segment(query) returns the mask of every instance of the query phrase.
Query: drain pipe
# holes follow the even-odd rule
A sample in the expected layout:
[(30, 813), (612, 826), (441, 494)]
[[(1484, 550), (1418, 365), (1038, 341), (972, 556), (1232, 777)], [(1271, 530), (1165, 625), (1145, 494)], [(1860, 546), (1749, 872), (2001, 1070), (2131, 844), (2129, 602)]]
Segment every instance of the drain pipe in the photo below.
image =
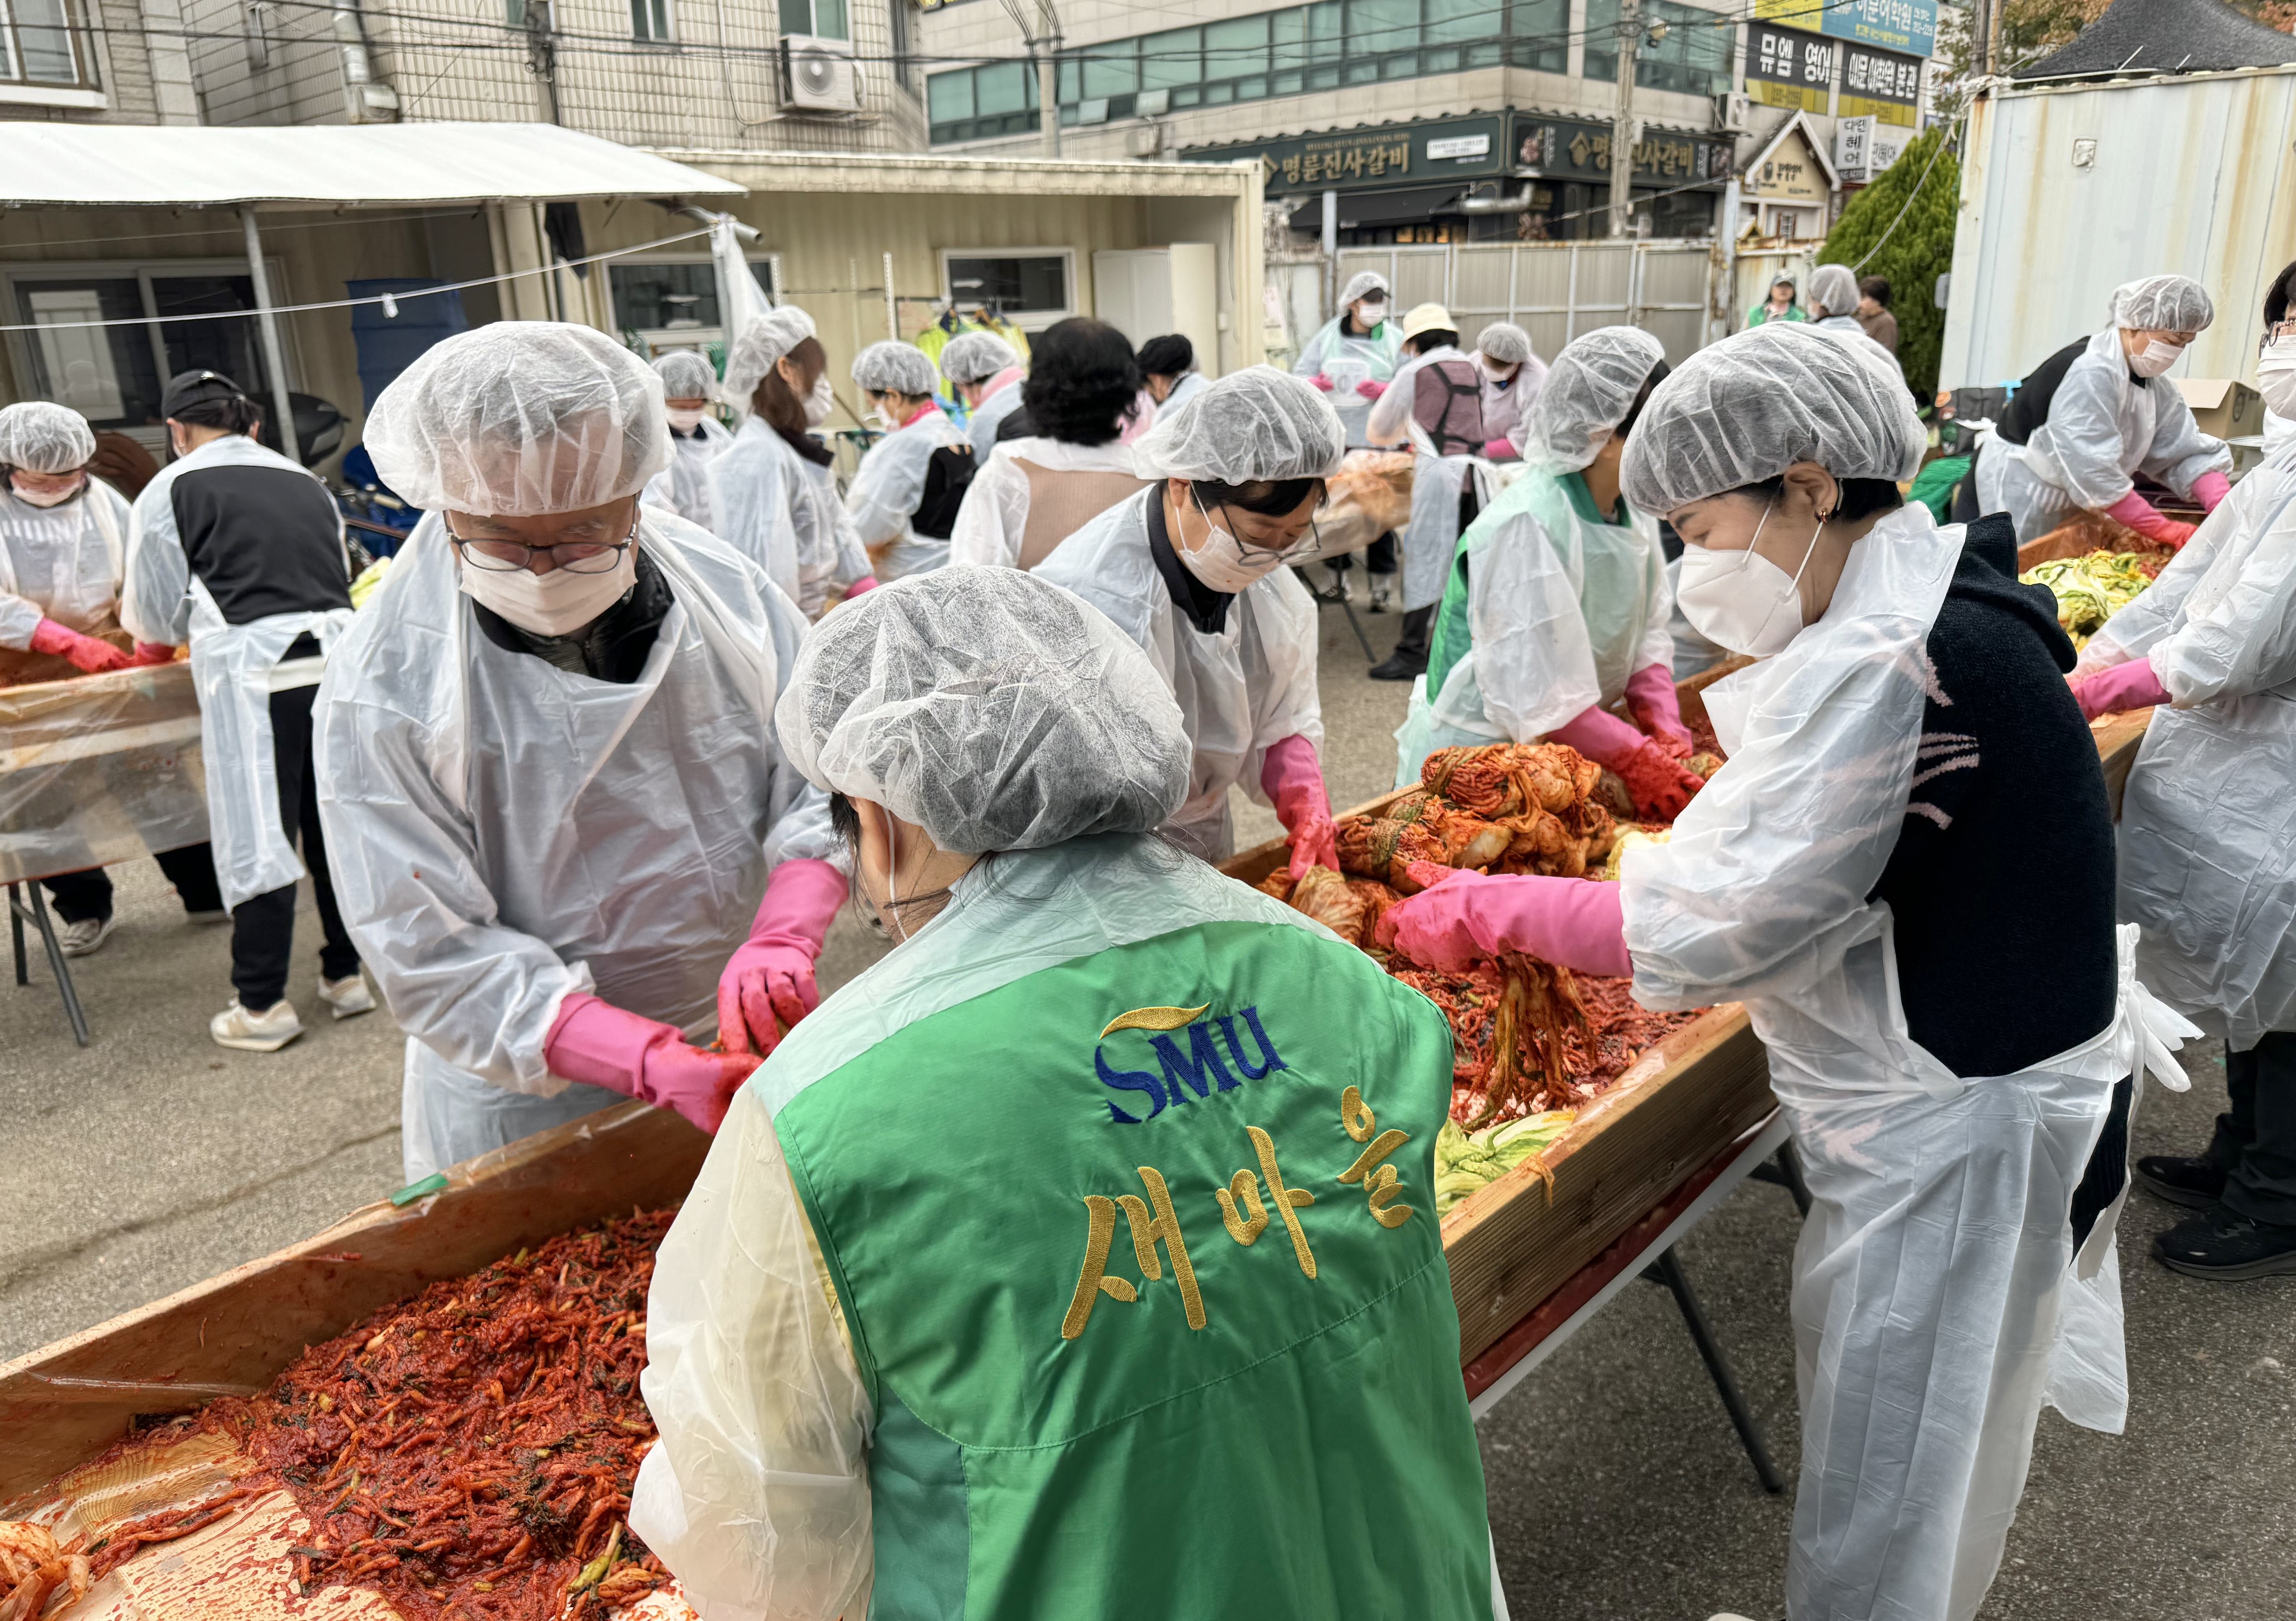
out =
[(358, 0), (332, 0), (332, 20), (352, 121), (386, 121), (396, 117), (400, 103), (393, 87), (377, 78), (373, 70), (372, 47)]

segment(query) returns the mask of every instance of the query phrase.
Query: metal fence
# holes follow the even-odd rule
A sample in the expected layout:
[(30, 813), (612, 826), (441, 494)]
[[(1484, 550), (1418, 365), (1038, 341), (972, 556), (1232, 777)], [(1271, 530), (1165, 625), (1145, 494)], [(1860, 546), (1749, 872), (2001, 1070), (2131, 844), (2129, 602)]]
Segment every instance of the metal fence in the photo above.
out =
[(1632, 324), (1651, 332), (1665, 344), (1669, 364), (1677, 364), (1707, 341), (1713, 251), (1706, 241), (1464, 244), (1341, 249), (1336, 278), (1341, 286), (1359, 271), (1374, 270), (1389, 277), (1397, 314), (1430, 300), (1443, 303), (1458, 323), (1463, 342), (1471, 345), (1482, 326), (1505, 319), (1524, 327), (1539, 356), (1550, 357), (1573, 337), (1604, 325)]

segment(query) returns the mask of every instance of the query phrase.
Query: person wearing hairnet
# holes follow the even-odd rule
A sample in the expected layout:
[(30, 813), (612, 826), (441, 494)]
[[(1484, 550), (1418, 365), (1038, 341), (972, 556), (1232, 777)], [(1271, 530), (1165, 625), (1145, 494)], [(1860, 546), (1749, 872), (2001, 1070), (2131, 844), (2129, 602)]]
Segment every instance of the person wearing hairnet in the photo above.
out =
[[(1703, 782), (1682, 764), (1695, 749), (1677, 708), (1668, 624), (1673, 607), (1654, 516), (1629, 508), (1620, 496), (1620, 468), (1638, 410), (1667, 371), (1662, 343), (1639, 328), (1602, 327), (1574, 340), (1558, 354), (1528, 424), (1529, 466), (1461, 537), (1433, 631), (1427, 674), (1414, 684), (1410, 710), (1398, 732), (1398, 786), (1417, 782), (1425, 756), (1440, 746), (1551, 741), (1568, 744), (1620, 774), (1644, 818), (1672, 821)], [(1611, 712), (1623, 703), (1632, 722)]]
[[(2136, 1175), (2157, 1194), (2200, 1213), (2154, 1239), (2153, 1254), (2171, 1268), (2193, 1276), (2238, 1279), (2296, 1273), (2296, 446), (2284, 446), (2242, 481), (2144, 593), (2112, 616), (2084, 648), (2072, 685), (2085, 716), (2156, 707), (2126, 788), (2120, 829), (2119, 915), (2140, 926), (2139, 971), (2165, 1000), (2224, 1043), (2229, 1104), (2202, 1154), (2140, 1158)], [(2261, 374), (2269, 397), (2296, 409), (2296, 338), (2271, 332), (2282, 314), (2267, 305), (2267, 346)]]
[(753, 561), (813, 620), (825, 612), (834, 591), (850, 596), (874, 586), (867, 554), (834, 486), (832, 453), (813, 432), (835, 408), (827, 358), (808, 313), (786, 303), (753, 320), (728, 349), (723, 394), (742, 420), (729, 445), (709, 465), (705, 475), (716, 534)]
[(1389, 321), (1390, 290), (1385, 276), (1365, 270), (1350, 278), (1339, 295), (1339, 313), (1308, 340), (1290, 369), (1328, 395), (1341, 420), (1348, 446), (1368, 446), (1367, 421), (1372, 404), (1382, 395), (1400, 360), (1403, 337), (1399, 326)]
[(970, 456), (970, 443), (936, 403), (936, 369), (919, 348), (905, 342), (888, 340), (869, 345), (856, 359), (851, 373), (875, 423), (886, 435), (865, 452), (845, 499), (846, 509), (864, 544), (873, 549), (874, 577), (883, 581), (938, 568), (949, 561), (949, 534), (963, 486), (952, 484), (946, 464), (935, 472), (935, 452), (960, 447)]
[(667, 510), (705, 529), (714, 528), (706, 470), (731, 441), (733, 436), (710, 413), (710, 403), (717, 383), (716, 373), (704, 356), (690, 351), (676, 351), (657, 357), (652, 365), (663, 380), (666, 409), (674, 454), (670, 465), (651, 480), (641, 496), (644, 503)]
[(2114, 291), (2107, 326), (2054, 355), (2019, 385), (1998, 422), (1980, 438), (1955, 518), (2001, 512), (2010, 513), (2020, 542), (2033, 540), (2060, 525), (2075, 511), (2093, 511), (2173, 548), (2184, 545), (2195, 527), (2164, 515), (2133, 486), (2140, 472), (2212, 512), (2228, 492), (2232, 453), (2223, 442), (2201, 431), (2181, 392), (2162, 376), (2213, 319), (2213, 304), (2198, 282), (2167, 274), (2129, 282)]
[(1393, 653), (1368, 672), (1375, 681), (1413, 681), (1426, 670), (1432, 622), (1459, 536), (1495, 493), (1488, 465), (1480, 461), (1491, 438), (1481, 416), (1483, 372), (1459, 351), (1457, 324), (1444, 306), (1430, 303), (1413, 307), (1403, 323), (1405, 360), (1369, 414), (1366, 433), (1374, 445), (1407, 445), (1414, 454), (1410, 517), (1403, 539), (1402, 596), (1405, 617)]
[(1102, 610), (1148, 653), (1180, 704), (1194, 754), (1188, 794), (1166, 831), (1185, 847), (1217, 863), (1234, 850), (1227, 796), (1233, 786), (1274, 808), (1291, 839), (1294, 878), (1316, 864), (1337, 869), (1336, 831), (1318, 757), (1323, 732), (1316, 682), (1316, 614), (1292, 566), (1320, 555), (1313, 518), (1345, 448), (1340, 426), (1325, 398), (1303, 381), (1267, 367), (1250, 367), (1216, 381), (1180, 411), (1160, 420), (1134, 451), (1139, 471), (1155, 481), (1084, 528), (1039, 571)]
[(1522, 457), (1528, 439), (1528, 422), (1550, 368), (1533, 350), (1528, 333), (1519, 325), (1503, 322), (1487, 325), (1478, 338), (1473, 356), (1481, 378), (1483, 429), (1488, 438), (1482, 454), (1493, 460), (1513, 460)]
[[(659, 1435), (631, 1489), (630, 1524), (712, 1621), (914, 1616), (1502, 1617), (1480, 1465), (1457, 1366), (1458, 1322), (1431, 1198), (1433, 1143), (1450, 1100), (1452, 1039), (1435, 1008), (1318, 926), (1152, 837), (1189, 790), (1192, 745), (1163, 678), (1113, 625), (1037, 572), (959, 567), (893, 583), (824, 621), (808, 639), (777, 708), (778, 730), (852, 840), (857, 888), (899, 944), (802, 1024), (741, 1090), (658, 1258), (649, 1295), (644, 1396)], [(1128, 1536), (1143, 1503), (1211, 1504)]]
[[(1693, 625), (1757, 663), (1703, 691), (1727, 761), (1675, 823), (1670, 841), (1630, 848), (1617, 883), (1464, 873), (1396, 906), (1379, 933), (1415, 961), (1438, 965), (1512, 949), (1597, 974), (1632, 975), (1636, 1001), (1660, 1011), (1742, 1002), (1767, 1052), (1773, 1088), (1793, 1129), (1813, 1204), (1796, 1251), (1792, 1294), (1804, 1451), (1785, 1581), (1789, 1617), (1969, 1621), (1997, 1568), (2045, 1401), (2078, 1424), (2117, 1432), (2128, 1405), (2112, 1231), (2126, 1191), (2127, 1128), (2141, 1070), (2182, 1085), (2169, 1044), (2193, 1028), (2146, 994), (2134, 975), (2135, 929), (2114, 929), (2112, 823), (2095, 744), (2062, 676), (2074, 659), (2046, 592), (2016, 584), (2013, 536), (2000, 517), (1943, 528), (1897, 489), (1921, 459), (1924, 432), (1902, 387), (1823, 334), (1776, 322), (1695, 353), (1652, 394), (1627, 445), (1623, 490), (1636, 507), (1666, 514), (1686, 543), (1680, 601)], [(2033, 806), (2051, 806), (2048, 838), (2032, 837)]]
[(1013, 348), (994, 333), (971, 331), (948, 340), (939, 356), (939, 369), (966, 409), (965, 435), (973, 450), (977, 466), (985, 465), (995, 447), (997, 426), (1021, 405), (1025, 369)]
[(174, 455), (132, 504), (120, 618), (139, 645), (188, 647), (201, 716), (204, 783), (218, 898), (232, 915), (232, 1002), (209, 1021), (211, 1040), (235, 1051), (275, 1052), (303, 1033), (287, 994), (299, 881), (308, 874), (321, 929), (318, 996), (337, 1020), (371, 1011), (376, 1006), (337, 905), (315, 780), (314, 703), (324, 660), (352, 620), (349, 562), (340, 509), (312, 471), (258, 442), (263, 409), (226, 375), (200, 370), (172, 377), (160, 399)]
[(1070, 317), (1046, 329), (1035, 340), (1029, 375), (1021, 386), (1022, 416), (1002, 422), (992, 454), (966, 488), (951, 533), (950, 559), (956, 562), (1034, 569), (1095, 519), (1137, 492), (1142, 487), (1125, 434), (1136, 401), (1144, 397), (1131, 343), (1115, 327), (1088, 317)]
[[(47, 401), (24, 401), (0, 408), (0, 685), (27, 684), (169, 660), (171, 647), (127, 648), (118, 614), (131, 509), (122, 495), (88, 471), (97, 449), (94, 434), (80, 413)], [(45, 878), (63, 925), (59, 944), (67, 956), (88, 955), (100, 948), (114, 927), (112, 884), (101, 867)], [(160, 853), (157, 859), (193, 920), (219, 922), (225, 916), (208, 846), (204, 843)]]
[(403, 1095), (403, 1157), (408, 1182), (628, 1097), (674, 1109), (704, 1131), (715, 1128), (734, 1085), (817, 999), (812, 963), (848, 884), (824, 800), (791, 770), (772, 730), (773, 706), (807, 626), (800, 613), (751, 559), (636, 495), (672, 455), (659, 376), (607, 335), (575, 324), (497, 322), (451, 338), (428, 350), (377, 398), (365, 431), (380, 473), (426, 514), (331, 663), (319, 708), (320, 784), (345, 913), (407, 1039)]
[(1811, 278), (1810, 289), (1813, 304), (1812, 327), (1902, 376), (1902, 371), (1893, 352), (1872, 337), (1857, 314), (1861, 297), (1857, 278), (1849, 267), (1836, 263), (1819, 266)]

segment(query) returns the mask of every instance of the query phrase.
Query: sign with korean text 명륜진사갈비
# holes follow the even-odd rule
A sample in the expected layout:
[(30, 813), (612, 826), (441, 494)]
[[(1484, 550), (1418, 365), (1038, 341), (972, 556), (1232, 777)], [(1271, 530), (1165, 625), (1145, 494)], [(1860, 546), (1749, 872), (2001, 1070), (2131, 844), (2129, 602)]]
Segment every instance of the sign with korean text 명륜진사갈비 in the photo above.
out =
[(1183, 156), (1191, 160), (1228, 160), (1255, 157), (1261, 162), (1267, 195), (1280, 196), (1332, 190), (1346, 191), (1434, 184), (1502, 172), (1505, 156), (1501, 119), (1494, 115), (1412, 124), (1378, 126), (1320, 135), (1186, 150)]
[[(1608, 125), (1517, 114), (1513, 129), (1513, 160), (1518, 169), (1548, 179), (1607, 182), (1611, 170), (1612, 130)], [(1634, 150), (1633, 176), (1637, 184), (1685, 185), (1726, 180), (1732, 162), (1728, 143), (1645, 127)]]

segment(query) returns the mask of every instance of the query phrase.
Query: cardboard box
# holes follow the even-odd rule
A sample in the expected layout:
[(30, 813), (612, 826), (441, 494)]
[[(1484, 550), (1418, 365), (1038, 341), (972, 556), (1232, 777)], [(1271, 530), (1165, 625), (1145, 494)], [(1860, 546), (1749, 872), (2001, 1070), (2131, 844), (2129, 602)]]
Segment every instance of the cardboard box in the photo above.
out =
[(2262, 433), (2265, 409), (2258, 390), (2236, 380), (2182, 378), (2175, 380), (2202, 431), (2221, 440)]

